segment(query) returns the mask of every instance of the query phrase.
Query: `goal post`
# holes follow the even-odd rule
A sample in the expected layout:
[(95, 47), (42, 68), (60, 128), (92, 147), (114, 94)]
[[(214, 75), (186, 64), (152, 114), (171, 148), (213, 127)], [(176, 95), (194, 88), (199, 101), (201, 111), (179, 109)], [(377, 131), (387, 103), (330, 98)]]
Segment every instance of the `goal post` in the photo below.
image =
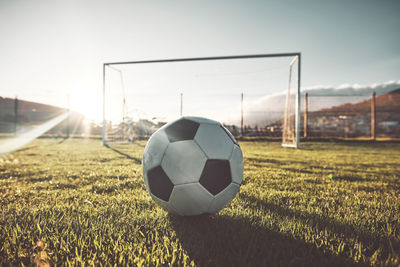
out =
[[(300, 135), (300, 53), (290, 53), (261, 54), (208, 57), (182, 58), (112, 62), (103, 63), (103, 99), (102, 140), (104, 145), (116, 142), (127, 142), (132, 140), (132, 132), (136, 131), (139, 119), (141, 124), (152, 123), (147, 119), (140, 119), (140, 112), (144, 106), (153, 113), (156, 108), (159, 113), (171, 111), (171, 106), (160, 108), (162, 104), (174, 102), (181, 107), (177, 109), (176, 115), (214, 117), (221, 112), (217, 109), (213, 110), (206, 108), (209, 114), (194, 112), (195, 108), (203, 103), (211, 105), (216, 101), (224, 102), (229, 96), (214, 96), (218, 93), (234, 95), (238, 102), (227, 104), (229, 107), (240, 103), (240, 96), (243, 102), (243, 89), (240, 95), (237, 87), (241, 86), (245, 88), (258, 87), (258, 92), (254, 93), (253, 97), (264, 98), (267, 94), (264, 89), (273, 90), (272, 94), (281, 96), (285, 87), (290, 89), (290, 101), (294, 92), (296, 99), (296, 107), (294, 112), (296, 124), (295, 131), (289, 131), (294, 137), (297, 145), (286, 144), (287, 139), (283, 138), (282, 146), (299, 147)], [(258, 117), (268, 113), (275, 113), (273, 126), (267, 127), (266, 122), (271, 123), (272, 119), (255, 122), (246, 119), (246, 123), (244, 126), (232, 121), (228, 125), (239, 130), (235, 132), (243, 135), (243, 126), (244, 130), (251, 128), (259, 130), (261, 125), (263, 131), (269, 128), (275, 134), (281, 130), (284, 137), (285, 121), (291, 113), (286, 114), (287, 108), (282, 101), (279, 107), (279, 111), (270, 111), (268, 104), (260, 107), (259, 103)], [(282, 67), (289, 75), (289, 86), (287, 86), (287, 79), (280, 74), (279, 78), (281, 83), (286, 80), (285, 85), (265, 84), (266, 79), (277, 79), (273, 67), (262, 66), (259, 61), (271, 58), (287, 62), (293, 58), (293, 62)], [(157, 84), (159, 91), (153, 91), (146, 88), (146, 83), (162, 80), (167, 82), (175, 78), (174, 90), (163, 84)], [(181, 82), (186, 78), (190, 68), (194, 68), (195, 75), (191, 74), (193, 78), (190, 83)], [(147, 137), (154, 131), (154, 124), (141, 125), (145, 128), (153, 127), (144, 133)], [(209, 93), (210, 99), (191, 95), (200, 93)], [(123, 72), (129, 67), (137, 71), (127, 75)], [(143, 83), (139, 85), (129, 81), (131, 76)], [(158, 120), (157, 127), (171, 119)], [(149, 66), (156, 66), (151, 74), (147, 73)], [(247, 75), (244, 83), (236, 76)], [(133, 109), (137, 114), (135, 123), (131, 113)], [(144, 100), (140, 98), (145, 94), (154, 95)], [(254, 132), (244, 131), (249, 136), (255, 136)], [(252, 98), (250, 94), (245, 93), (245, 100)], [(189, 92), (183, 93), (181, 87), (188, 88)], [(157, 116), (146, 114), (148, 118), (156, 118)], [(254, 111), (245, 111), (245, 117), (250, 112), (257, 113)], [(150, 105), (154, 105), (158, 107), (151, 110)], [(174, 72), (176, 66), (180, 66), (178, 71)], [(136, 96), (131, 92), (141, 92)], [(117, 119), (109, 118), (116, 114)], [(246, 68), (255, 62), (252, 68)], [(224, 76), (224, 85), (220, 80)], [(235, 61), (234, 66), (228, 65)], [(197, 83), (197, 89), (192, 85)], [(223, 91), (217, 91), (223, 87)], [(112, 101), (115, 105), (109, 105)], [(261, 76), (265, 78), (262, 82)], [(254, 85), (256, 81), (260, 84)], [(225, 69), (221, 73), (220, 69)], [(203, 89), (207, 86), (211, 88)]]
[(289, 76), (288, 87), (286, 95), (285, 107), (283, 119), (282, 130), (282, 146), (287, 147), (300, 148), (300, 61), (301, 59), (299, 54), (291, 61), (289, 69)]

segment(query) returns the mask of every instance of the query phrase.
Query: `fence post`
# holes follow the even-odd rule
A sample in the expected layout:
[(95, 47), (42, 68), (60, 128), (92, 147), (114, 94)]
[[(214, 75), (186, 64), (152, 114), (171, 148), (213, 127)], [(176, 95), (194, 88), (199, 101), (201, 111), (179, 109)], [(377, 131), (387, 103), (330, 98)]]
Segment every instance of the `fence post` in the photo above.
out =
[(308, 134), (307, 130), (308, 126), (308, 94), (306, 91), (304, 101), (305, 106), (304, 115), (304, 137), (307, 138)]
[(371, 139), (376, 140), (376, 93), (374, 92), (372, 93), (371, 102)]
[(182, 118), (183, 114), (183, 93), (180, 93), (180, 115)]
[(67, 121), (67, 127), (66, 132), (67, 130), (66, 137), (67, 138), (71, 137), (70, 136), (70, 96), (68, 93), (67, 98), (67, 114), (68, 112)]
[(243, 128), (243, 91), (241, 94), (241, 135), (242, 137), (244, 133)]
[(14, 133), (15, 137), (17, 135), (18, 121), (18, 99), (19, 98), (15, 97), (14, 104), (14, 127), (15, 125)]

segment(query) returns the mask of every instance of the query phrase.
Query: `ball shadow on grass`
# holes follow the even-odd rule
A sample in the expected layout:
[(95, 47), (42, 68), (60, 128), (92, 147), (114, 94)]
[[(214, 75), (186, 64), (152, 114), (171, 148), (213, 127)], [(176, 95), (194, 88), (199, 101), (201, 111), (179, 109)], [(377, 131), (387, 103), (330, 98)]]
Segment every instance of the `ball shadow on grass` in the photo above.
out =
[(232, 217), (225, 215), (206, 215), (190, 217), (181, 217), (174, 215), (169, 215), (169, 219), (183, 248), (194, 262), (198, 266), (349, 266), (354, 265), (354, 262), (344, 258), (329, 254), (323, 252), (314, 246), (282, 234), (265, 229), (242, 217)]

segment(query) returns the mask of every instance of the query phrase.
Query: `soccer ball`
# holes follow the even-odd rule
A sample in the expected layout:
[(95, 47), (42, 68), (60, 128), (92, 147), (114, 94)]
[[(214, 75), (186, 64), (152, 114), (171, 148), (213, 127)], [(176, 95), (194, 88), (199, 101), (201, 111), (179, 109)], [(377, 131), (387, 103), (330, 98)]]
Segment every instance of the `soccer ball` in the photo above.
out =
[(217, 121), (198, 117), (183, 117), (163, 126), (151, 136), (145, 148), (143, 158), (143, 176), (148, 191), (155, 202), (169, 211), (183, 216), (187, 216), (218, 212), (233, 199), (239, 190), (243, 176), (243, 158), (241, 149), (231, 133)]

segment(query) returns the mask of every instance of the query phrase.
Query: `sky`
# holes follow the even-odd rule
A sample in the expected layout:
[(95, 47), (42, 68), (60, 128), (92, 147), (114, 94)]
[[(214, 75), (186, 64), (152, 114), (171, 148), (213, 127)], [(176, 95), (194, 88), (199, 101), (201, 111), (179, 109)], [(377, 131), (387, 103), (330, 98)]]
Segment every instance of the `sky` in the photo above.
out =
[(223, 1), (195, 1), (191, 0), (179, 1), (123, 1), (117, 0), (111, 1), (99, 0), (95, 1), (21, 0), (0, 0), (0, 96), (13, 97), (53, 104), (66, 107), (69, 99), (70, 107), (92, 117), (101, 114), (102, 66), (104, 62), (173, 58), (292, 52), (302, 52), (302, 88), (321, 86), (340, 86), (344, 84), (359, 84), (366, 85), (400, 80), (400, 1), (372, 1), (368, 0), (338, 1)]

